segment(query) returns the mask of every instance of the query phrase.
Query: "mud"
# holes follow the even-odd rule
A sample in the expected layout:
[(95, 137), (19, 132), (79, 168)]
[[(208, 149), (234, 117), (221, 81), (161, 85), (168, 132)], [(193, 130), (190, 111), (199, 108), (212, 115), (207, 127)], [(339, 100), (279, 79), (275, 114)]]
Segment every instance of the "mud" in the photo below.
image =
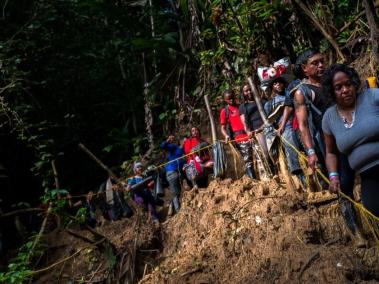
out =
[[(340, 214), (337, 200), (319, 205), (308, 205), (307, 194), (303, 192), (289, 192), (283, 183), (274, 180), (258, 183), (244, 178), (234, 182), (229, 179), (211, 182), (208, 188), (183, 192), (181, 211), (161, 224), (160, 227), (154, 227), (149, 220), (138, 222), (138, 216), (105, 225), (97, 230), (112, 242), (120, 255), (126, 256), (134, 253), (135, 282), (144, 283), (337, 283), (377, 283), (379, 279), (379, 249), (366, 233), (368, 244), (367, 248), (355, 248), (353, 236), (348, 232)], [(72, 259), (41, 276), (37, 283), (65, 283), (69, 280), (97, 283), (114, 283), (104, 264), (107, 256), (91, 247)], [(62, 231), (57, 242), (57, 236), (51, 236), (51, 243), (59, 248), (50, 251), (48, 263), (58, 260), (88, 244)], [(147, 219), (144, 214), (139, 220)], [(82, 234), (90, 234), (77, 229)], [(117, 262), (122, 261), (119, 255)]]

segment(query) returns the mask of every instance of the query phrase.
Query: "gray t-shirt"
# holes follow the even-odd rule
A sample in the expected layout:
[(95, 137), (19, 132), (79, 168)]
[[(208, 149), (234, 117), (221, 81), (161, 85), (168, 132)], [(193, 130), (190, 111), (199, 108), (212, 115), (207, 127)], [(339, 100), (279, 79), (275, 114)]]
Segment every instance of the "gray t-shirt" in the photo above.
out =
[(342, 153), (348, 155), (350, 166), (359, 173), (379, 164), (379, 89), (366, 89), (363, 94), (360, 94), (357, 99), (357, 104), (355, 114), (355, 120), (353, 126), (350, 128), (346, 128), (342, 119), (337, 112), (336, 104), (329, 108), (324, 114), (322, 122), (322, 127), (325, 134), (334, 135), (338, 149)]

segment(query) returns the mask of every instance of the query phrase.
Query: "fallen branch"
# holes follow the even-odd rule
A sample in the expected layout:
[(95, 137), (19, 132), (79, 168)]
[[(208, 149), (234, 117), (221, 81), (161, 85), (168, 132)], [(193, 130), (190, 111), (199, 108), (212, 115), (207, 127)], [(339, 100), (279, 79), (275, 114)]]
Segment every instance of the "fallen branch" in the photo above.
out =
[(3, 218), (9, 217), (14, 215), (23, 214), (21, 213), (38, 212), (44, 211), (47, 209), (37, 208), (26, 208), (28, 209), (23, 209), (17, 210), (0, 215), (0, 219)]
[(78, 251), (71, 255), (56, 262), (49, 266), (39, 270), (33, 271), (32, 270), (31, 275), (35, 275), (40, 273), (43, 272), (47, 271), (64, 262), (74, 257), (80, 253), (82, 251), (92, 246), (95, 246), (105, 241), (105, 239), (103, 239), (95, 243), (82, 248), (78, 250)]
[(81, 149), (91, 158), (101, 167), (106, 171), (107, 171), (109, 175), (118, 180), (118, 178), (103, 162), (99, 159), (85, 146), (81, 143), (78, 144), (78, 145), (80, 149)]
[(309, 258), (307, 262), (305, 262), (300, 271), (299, 280), (300, 281), (302, 277), (303, 274), (308, 267), (309, 269), (309, 267), (313, 261), (314, 261), (320, 257), (320, 254), (318, 250), (316, 253), (312, 254), (310, 258)]
[(69, 229), (65, 230), (67, 231), (67, 233), (71, 235), (84, 241), (92, 244), (96, 242), (84, 236), (77, 233), (76, 232)]
[(201, 270), (201, 267), (198, 267), (194, 268), (188, 271), (181, 274), (180, 276), (183, 277), (190, 274), (197, 272)]
[[(347, 29), (352, 23), (357, 23), (355, 22), (365, 14), (365, 10), (364, 10), (362, 11), (355, 16), (352, 20), (346, 23), (345, 23), (343, 27), (339, 29), (336, 35), (337, 36)], [(376, 3), (374, 6), (375, 9), (379, 8), (379, 3)]]
[(53, 172), (55, 184), (55, 188), (58, 189), (60, 188), (60, 185), (58, 177), (58, 172), (56, 166), (55, 160), (53, 160), (51, 161)]
[(310, 19), (315, 25), (323, 35), (330, 43), (332, 45), (341, 61), (345, 62), (346, 60), (337, 42), (332, 35), (330, 35), (323, 25), (322, 25), (316, 17), (306, 5), (300, 0), (295, 0), (295, 1), (304, 12)]
[(99, 271), (101, 267), (103, 264), (104, 263), (100, 263), (96, 270), (94, 271), (91, 277), (88, 281), (90, 284), (92, 280)]
[(28, 255), (28, 259), (30, 259), (33, 254), (34, 250), (36, 246), (39, 242), (45, 230), (47, 224), (48, 218), (51, 212), (53, 207), (53, 203), (51, 201), (47, 210), (47, 211), (46, 215), (43, 221), (39, 232), (35, 239), (31, 248)]

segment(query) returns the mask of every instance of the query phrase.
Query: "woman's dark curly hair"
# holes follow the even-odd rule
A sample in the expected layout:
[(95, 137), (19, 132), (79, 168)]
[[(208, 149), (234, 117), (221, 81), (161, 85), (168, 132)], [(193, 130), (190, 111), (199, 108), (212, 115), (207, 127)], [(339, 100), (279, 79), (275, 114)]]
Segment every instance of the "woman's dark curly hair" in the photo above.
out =
[(322, 86), (326, 96), (327, 96), (331, 98), (335, 101), (335, 95), (333, 83), (333, 80), (336, 73), (341, 72), (345, 73), (348, 76), (352, 83), (354, 85), (358, 96), (361, 83), (359, 76), (355, 69), (343, 64), (333, 64), (326, 70), (323, 76), (322, 81)]
[(305, 64), (308, 60), (310, 58), (317, 54), (319, 54), (321, 53), (317, 50), (309, 49), (302, 52), (297, 58), (294, 67), (294, 74), (297, 78), (301, 79), (305, 78), (305, 75), (302, 68), (302, 64)]

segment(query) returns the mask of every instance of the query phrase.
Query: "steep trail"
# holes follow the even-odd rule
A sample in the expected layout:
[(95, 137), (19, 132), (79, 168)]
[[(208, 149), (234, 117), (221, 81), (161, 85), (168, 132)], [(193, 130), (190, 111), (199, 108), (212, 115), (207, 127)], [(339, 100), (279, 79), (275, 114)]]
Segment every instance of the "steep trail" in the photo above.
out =
[[(42, 275), (35, 283), (67, 283), (67, 280), (86, 281), (93, 283), (115, 283), (119, 280), (123, 283), (308, 283), (377, 283), (379, 279), (379, 249), (371, 239), (368, 248), (356, 248), (347, 230), (336, 201), (315, 205), (308, 204), (305, 192), (289, 191), (282, 181), (254, 182), (244, 177), (233, 182), (231, 179), (211, 181), (208, 188), (183, 192), (181, 211), (155, 228), (145, 214), (107, 224), (96, 229), (113, 244), (117, 253), (116, 258), (107, 255), (101, 247), (85, 249), (69, 260)], [(80, 249), (87, 247), (88, 243), (64, 231), (58, 231), (47, 237), (48, 250), (44, 266), (54, 263)], [(92, 238), (91, 234), (78, 228), (70, 228), (84, 237)], [(107, 265), (113, 261), (113, 270), (108, 270)]]
[(372, 243), (370, 249), (356, 249), (353, 244), (345, 226), (336, 201), (318, 206), (308, 205), (306, 201), (306, 193), (289, 192), (282, 184), (275, 181), (254, 183), (244, 178), (234, 182), (230, 180), (212, 181), (208, 188), (199, 192), (195, 191), (184, 192), (183, 206), (179, 214), (168, 220), (162, 227), (164, 233), (163, 240), (162, 262), (151, 274), (145, 276), (139, 283), (294, 283), (298, 282), (336, 283), (360, 282), (366, 280), (379, 281), (379, 249)]

